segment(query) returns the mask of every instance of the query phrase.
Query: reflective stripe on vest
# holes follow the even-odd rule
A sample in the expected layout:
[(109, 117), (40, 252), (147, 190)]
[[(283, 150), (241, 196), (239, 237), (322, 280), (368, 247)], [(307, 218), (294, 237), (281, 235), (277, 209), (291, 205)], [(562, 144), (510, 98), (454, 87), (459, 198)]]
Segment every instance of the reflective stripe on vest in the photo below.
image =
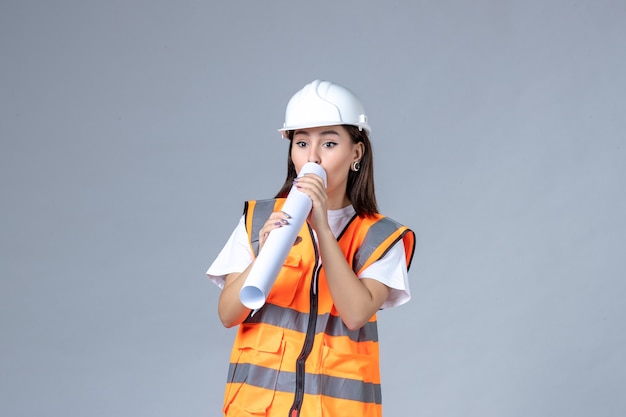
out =
[[(375, 314), (362, 328), (353, 331), (347, 328), (336, 311), (328, 288), (324, 269), (318, 267), (317, 247), (309, 227), (306, 223), (299, 233), (301, 240), (292, 249), (263, 307), (241, 324), (232, 350), (224, 408), (225, 416), (253, 413), (269, 416), (297, 416), (301, 412), (323, 417), (327, 411), (333, 415), (364, 415), (375, 417), (382, 415), (377, 323)], [(383, 257), (394, 244), (402, 240), (405, 246), (407, 269), (410, 264), (414, 249), (414, 236), (412, 231), (387, 217), (377, 215), (367, 218), (353, 217), (338, 238), (338, 243), (350, 265), (356, 274)], [(259, 232), (272, 212), (280, 210), (285, 199), (247, 201), (244, 214), (250, 247), (255, 257), (258, 253)]]
[(254, 201), (246, 202), (244, 212), (246, 215), (245, 220), (247, 229), (251, 231), (251, 237), (250, 242), (253, 254), (258, 256), (259, 244), (259, 233), (265, 222), (275, 210), (276, 200), (260, 200), (258, 201)]
[[(407, 258), (407, 269), (409, 269), (413, 255), (414, 247), (414, 237), (413, 232), (388, 217), (382, 217), (368, 229), (367, 233), (363, 242), (354, 256), (352, 267), (357, 276), (367, 266), (376, 261), (381, 259), (400, 239), (410, 239), (410, 249), (408, 251), (405, 243), (405, 251)], [(389, 244), (383, 246), (383, 243), (389, 240)], [(377, 256), (373, 256), (376, 252)]]
[[(380, 384), (365, 383), (365, 382), (317, 374), (307, 373), (305, 378), (307, 382), (305, 389), (306, 394), (313, 395), (321, 395), (348, 400), (379, 404), (383, 403)], [(250, 364), (230, 364), (228, 377), (228, 381), (232, 383), (244, 383), (255, 386), (289, 393), (293, 392), (296, 379), (296, 374), (292, 372), (287, 372)]]
[[(302, 333), (307, 332), (308, 318), (308, 314), (299, 312), (295, 310), (278, 306), (277, 305), (267, 304), (253, 316), (247, 318), (245, 323), (262, 323), (280, 327)], [(346, 337), (355, 342), (378, 342), (378, 336), (377, 327), (375, 322), (368, 322), (361, 328), (357, 330), (349, 330), (343, 323), (340, 317), (327, 313), (318, 315), (316, 326), (315, 334), (324, 333), (330, 336), (342, 337)]]

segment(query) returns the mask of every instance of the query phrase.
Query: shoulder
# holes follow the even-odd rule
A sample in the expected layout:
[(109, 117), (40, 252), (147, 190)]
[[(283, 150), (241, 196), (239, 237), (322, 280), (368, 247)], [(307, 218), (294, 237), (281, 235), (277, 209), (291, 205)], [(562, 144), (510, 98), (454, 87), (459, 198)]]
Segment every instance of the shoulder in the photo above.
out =
[(270, 199), (252, 200), (248, 200), (244, 202), (244, 214), (251, 212), (272, 212), (278, 210), (283, 206), (285, 199), (283, 198), (272, 198)]
[(379, 230), (387, 230), (391, 231), (399, 229), (406, 230), (410, 230), (409, 227), (397, 221), (392, 218), (379, 213), (376, 213), (370, 216), (355, 216), (354, 222), (360, 227), (373, 228)]
[[(370, 254), (376, 259), (379, 259), (398, 243), (402, 242), (406, 261), (407, 269), (410, 267), (415, 249), (415, 234), (410, 228), (391, 218), (380, 214), (366, 217), (358, 217), (356, 227), (357, 231), (355, 236), (360, 236), (360, 245), (359, 252)], [(367, 259), (367, 256), (358, 256), (362, 259)], [(368, 262), (364, 261), (362, 266), (366, 266)]]

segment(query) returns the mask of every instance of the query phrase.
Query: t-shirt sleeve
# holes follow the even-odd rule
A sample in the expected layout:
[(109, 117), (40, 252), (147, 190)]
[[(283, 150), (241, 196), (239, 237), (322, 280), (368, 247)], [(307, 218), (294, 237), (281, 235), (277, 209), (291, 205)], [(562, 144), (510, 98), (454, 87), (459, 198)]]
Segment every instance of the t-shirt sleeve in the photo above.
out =
[(211, 265), (206, 273), (209, 279), (221, 288), (224, 286), (226, 275), (233, 273), (239, 273), (244, 271), (252, 261), (253, 257), (249, 243), (245, 224), (243, 215), (223, 248)]
[(411, 297), (409, 285), (404, 245), (400, 239), (380, 260), (373, 263), (359, 274), (359, 278), (369, 278), (374, 279), (388, 286), (391, 290), (387, 299), (380, 308), (389, 308), (401, 305), (409, 301)]

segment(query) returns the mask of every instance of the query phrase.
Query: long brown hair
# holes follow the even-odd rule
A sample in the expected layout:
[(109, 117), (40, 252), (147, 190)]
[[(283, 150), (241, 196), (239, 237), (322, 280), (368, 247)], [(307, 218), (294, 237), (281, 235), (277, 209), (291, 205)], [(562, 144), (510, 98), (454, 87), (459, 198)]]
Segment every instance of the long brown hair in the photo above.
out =
[[(348, 177), (346, 193), (357, 214), (362, 217), (370, 216), (378, 212), (377, 204), (375, 195), (373, 157), (372, 147), (366, 131), (355, 126), (349, 125), (342, 125), (347, 131), (354, 144), (363, 143), (364, 147), (364, 151), (361, 160), (359, 161), (360, 167), (357, 172), (350, 170)], [(278, 198), (283, 198), (287, 196), (293, 185), (293, 180), (297, 175), (294, 164), (291, 157), (291, 153), (293, 142), (294, 131), (288, 131), (288, 137), (290, 142), (288, 151), (287, 166), (287, 175), (284, 183), (276, 196)]]

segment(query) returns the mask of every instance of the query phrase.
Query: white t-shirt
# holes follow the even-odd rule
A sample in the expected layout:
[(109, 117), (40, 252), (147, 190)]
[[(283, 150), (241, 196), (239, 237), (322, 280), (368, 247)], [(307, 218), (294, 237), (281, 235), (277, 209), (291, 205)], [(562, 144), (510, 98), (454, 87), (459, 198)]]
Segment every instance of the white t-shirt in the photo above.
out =
[[(387, 300), (383, 304), (381, 308), (388, 308), (400, 305), (409, 301), (411, 297), (409, 286), (404, 245), (400, 240), (386, 253), (384, 257), (370, 265), (359, 274), (360, 278), (364, 277), (374, 279), (388, 286), (391, 290)], [(211, 281), (223, 289), (226, 276), (231, 273), (243, 272), (253, 260), (253, 255), (249, 245), (244, 216), (242, 216), (237, 226), (221, 251), (206, 273)], [(354, 207), (350, 205), (338, 210), (328, 210), (328, 216), (329, 224), (333, 233), (337, 237), (355, 214)]]

